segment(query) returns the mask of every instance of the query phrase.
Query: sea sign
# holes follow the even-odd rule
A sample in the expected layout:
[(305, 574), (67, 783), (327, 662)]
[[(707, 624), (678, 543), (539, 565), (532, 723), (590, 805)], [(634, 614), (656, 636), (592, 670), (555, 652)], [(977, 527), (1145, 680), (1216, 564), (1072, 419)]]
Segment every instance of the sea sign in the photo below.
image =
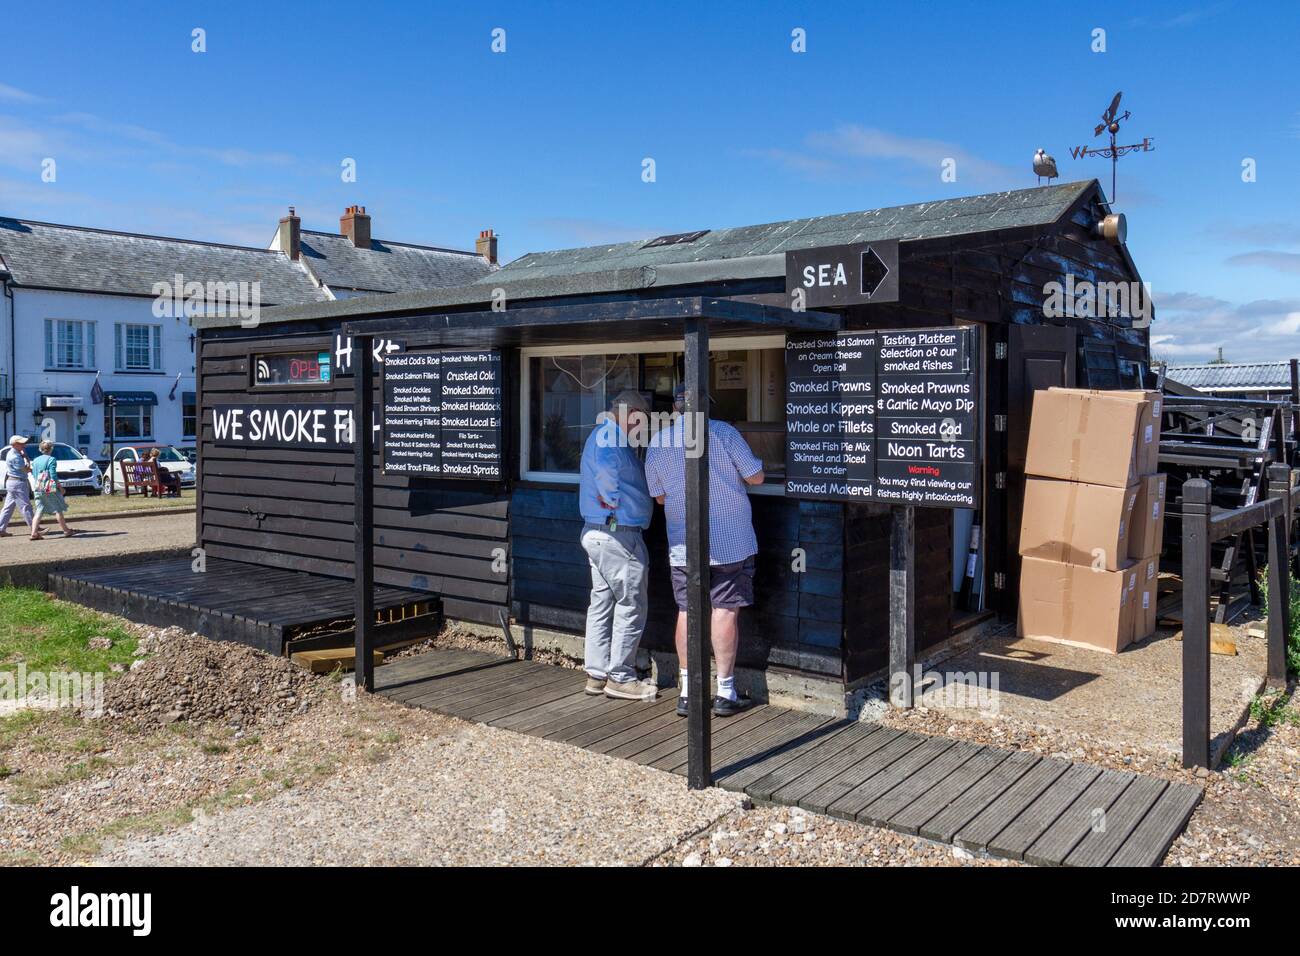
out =
[(804, 307), (810, 309), (898, 301), (899, 285), (898, 240), (880, 240), (875, 242), (792, 250), (786, 252), (786, 291), (788, 298), (797, 292), (801, 295)]
[[(331, 450), (351, 449), (353, 445), (352, 428), (352, 407), (346, 404), (264, 404), (216, 405), (211, 410), (214, 443), (221, 446), (294, 448)], [(378, 438), (379, 424), (377, 415), (372, 421), (372, 429)]]

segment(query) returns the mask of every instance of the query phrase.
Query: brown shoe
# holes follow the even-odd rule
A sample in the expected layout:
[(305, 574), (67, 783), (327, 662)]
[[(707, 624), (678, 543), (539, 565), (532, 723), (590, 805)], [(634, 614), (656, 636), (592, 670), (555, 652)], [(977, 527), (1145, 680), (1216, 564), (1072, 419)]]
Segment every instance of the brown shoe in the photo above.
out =
[(584, 690), (585, 694), (593, 696), (599, 696), (604, 694), (608, 682), (604, 679), (599, 679), (588, 676)]
[(615, 699), (654, 701), (657, 695), (657, 686), (650, 681), (635, 680), (626, 682), (619, 682), (611, 680), (606, 683), (604, 691), (605, 696)]

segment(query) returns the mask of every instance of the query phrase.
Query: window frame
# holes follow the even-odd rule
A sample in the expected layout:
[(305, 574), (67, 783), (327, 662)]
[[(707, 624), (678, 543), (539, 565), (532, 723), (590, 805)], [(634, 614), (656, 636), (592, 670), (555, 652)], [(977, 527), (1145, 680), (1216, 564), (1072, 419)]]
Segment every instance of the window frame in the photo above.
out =
[[(120, 413), (126, 409), (134, 409), (140, 420), (140, 424), (144, 425), (142, 409), (149, 409), (149, 431), (136, 435), (123, 435), (118, 433), (113, 436), (115, 442), (150, 442), (154, 441), (153, 430), (155, 423), (155, 416), (154, 409), (158, 406), (141, 403), (121, 406), (112, 406), (111, 409), (118, 417), (122, 417)], [(104, 421), (104, 436), (106, 442), (110, 434), (107, 420)], [(104, 405), (106, 419), (110, 411), (110, 406)]]
[[(46, 317), (43, 324), (44, 336), (44, 366), (47, 371), (56, 372), (86, 372), (96, 370), (96, 347), (95, 320), (68, 318)], [(79, 346), (82, 362), (78, 365), (67, 365), (59, 364), (59, 325), (77, 326), (79, 330)]]
[[(581, 476), (575, 473), (543, 471), (530, 469), (531, 423), (530, 409), (531, 385), (531, 359), (536, 357), (611, 354), (683, 353), (685, 347), (680, 339), (655, 341), (605, 342), (588, 345), (568, 345), (520, 348), (519, 449), (518, 472), (522, 481), (578, 485)], [(711, 337), (710, 353), (725, 351), (760, 351), (766, 349), (785, 349), (785, 335)], [(755, 406), (761, 406), (761, 370), (758, 362), (748, 361), (747, 368), (750, 414), (756, 417)]]
[[(163, 326), (159, 324), (136, 322), (115, 322), (114, 367), (116, 372), (126, 374), (161, 374), (163, 370)], [(128, 360), (130, 347), (127, 340), (128, 332), (133, 329), (147, 329), (149, 365), (145, 367), (131, 366)]]

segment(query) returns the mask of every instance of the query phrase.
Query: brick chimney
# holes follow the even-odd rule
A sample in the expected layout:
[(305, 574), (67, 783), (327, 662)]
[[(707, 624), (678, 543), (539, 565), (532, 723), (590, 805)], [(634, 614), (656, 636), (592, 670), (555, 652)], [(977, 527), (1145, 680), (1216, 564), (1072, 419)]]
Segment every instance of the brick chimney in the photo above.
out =
[(476, 243), (476, 252), (479, 256), (483, 257), (491, 264), (495, 265), (498, 261), (498, 238), (491, 229), (481, 230)]
[(371, 246), (371, 218), (365, 211), (365, 206), (348, 206), (340, 220), (340, 232), (349, 239), (355, 247), (369, 250)]
[(299, 260), (301, 252), (301, 222), (295, 211), (294, 207), (290, 206), (288, 215), (279, 220), (278, 247), (283, 252), (293, 261)]

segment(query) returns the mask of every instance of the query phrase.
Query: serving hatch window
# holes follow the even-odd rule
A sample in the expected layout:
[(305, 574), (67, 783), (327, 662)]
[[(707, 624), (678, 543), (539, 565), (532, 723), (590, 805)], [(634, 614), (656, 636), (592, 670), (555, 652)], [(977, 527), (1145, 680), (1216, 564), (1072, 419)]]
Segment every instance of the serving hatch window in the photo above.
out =
[[(582, 450), (599, 414), (622, 389), (639, 390), (655, 413), (671, 414), (674, 388), (683, 378), (683, 357), (679, 343), (632, 343), (582, 349), (525, 349), (522, 353), (523, 384), (520, 422), (524, 424), (521, 471), (526, 479), (570, 481), (578, 477)], [(710, 358), (711, 417), (733, 423), (761, 459), (770, 478), (780, 481), (784, 471), (784, 340), (779, 336), (714, 340)]]
[(331, 352), (327, 349), (296, 352), (262, 353), (253, 356), (253, 386), (318, 386), (331, 383)]

